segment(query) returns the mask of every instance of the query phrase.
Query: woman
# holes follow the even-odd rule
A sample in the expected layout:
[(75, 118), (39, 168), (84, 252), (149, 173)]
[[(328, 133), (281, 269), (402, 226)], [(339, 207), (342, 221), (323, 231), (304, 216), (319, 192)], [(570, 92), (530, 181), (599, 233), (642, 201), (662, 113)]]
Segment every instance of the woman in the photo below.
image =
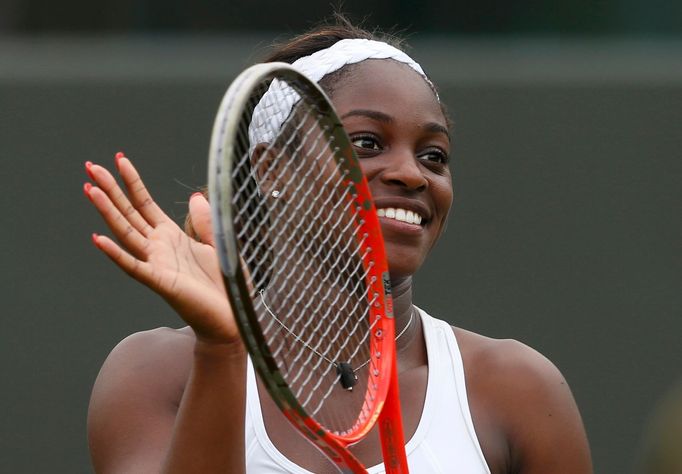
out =
[[(358, 154), (380, 214), (394, 292), (399, 373), (408, 458), (412, 472), (503, 473), (590, 473), (590, 453), (578, 410), (564, 378), (546, 358), (516, 341), (494, 340), (445, 324), (412, 306), (412, 277), (442, 233), (452, 201), (452, 184), (448, 163), (451, 147), (446, 116), (433, 85), (410, 58), (385, 43), (372, 43), (379, 51), (370, 54), (362, 40), (376, 40), (373, 35), (343, 22), (300, 36), (276, 50), (267, 61), (302, 62), (317, 68), (312, 54), (319, 51), (340, 61), (335, 69), (322, 73), (319, 83), (330, 96)], [(333, 466), (291, 427), (258, 384), (249, 365), (224, 292), (212, 240), (209, 204), (199, 192), (189, 201), (190, 239), (154, 202), (129, 159), (119, 153), (115, 164), (127, 190), (127, 197), (104, 167), (89, 163), (85, 166), (94, 184), (85, 184), (85, 192), (119, 241), (93, 234), (94, 243), (123, 270), (164, 297), (189, 326), (178, 330), (163, 328), (131, 335), (112, 351), (96, 380), (89, 411), (89, 441), (95, 469), (101, 473), (200, 472), (335, 472)], [(351, 449), (372, 472), (382, 472), (380, 443), (375, 432)], [(395, 219), (388, 208), (411, 210), (420, 214), (424, 222), (411, 228)], [(349, 48), (340, 52), (341, 39)]]

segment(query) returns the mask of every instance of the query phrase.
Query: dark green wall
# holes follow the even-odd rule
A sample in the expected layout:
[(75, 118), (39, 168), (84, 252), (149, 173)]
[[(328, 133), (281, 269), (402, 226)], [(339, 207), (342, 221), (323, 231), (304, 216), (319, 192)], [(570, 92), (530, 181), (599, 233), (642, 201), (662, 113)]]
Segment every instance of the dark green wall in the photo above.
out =
[[(417, 300), (423, 307), (457, 325), (495, 337), (519, 339), (541, 351), (558, 365), (571, 385), (585, 419), (598, 472), (618, 474), (629, 471), (646, 417), (658, 397), (681, 376), (680, 208), (682, 167), (682, 75), (666, 57), (679, 57), (679, 44), (627, 46), (599, 43), (569, 47), (553, 44), (440, 42), (438, 48), (428, 41), (413, 41), (415, 54), (433, 74), (455, 120), (454, 174), (456, 199), (446, 235), (417, 279)], [(252, 54), (253, 38), (188, 41), (119, 41), (88, 39), (0, 42), (0, 174), (3, 183), (1, 288), (4, 304), (0, 334), (0, 366), (3, 375), (0, 396), (0, 473), (89, 472), (84, 425), (89, 391), (102, 361), (118, 340), (135, 331), (163, 325), (178, 326), (178, 320), (162, 301), (118, 272), (90, 245), (89, 234), (104, 228), (82, 194), (84, 160), (113, 164), (113, 154), (121, 149), (134, 159), (164, 208), (182, 220), (189, 195), (205, 181), (206, 155), (212, 119), (225, 87)]]
[(682, 34), (682, 3), (669, 0), (575, 0), (568, 2), (525, 0), (479, 0), (475, 2), (463, 0), (431, 0), (425, 3), (406, 0), (336, 0), (325, 2), (314, 0), (299, 0), (295, 3), (277, 0), (215, 2), (210, 0), (101, 0), (94, 2), (83, 0), (4, 0), (0, 5), (0, 29), (14, 33), (75, 32), (87, 33), (108, 32), (218, 32), (287, 30), (296, 32), (306, 29), (336, 9), (341, 10), (356, 21), (369, 18), (370, 24), (410, 32), (438, 32), (452, 34), (490, 34), (499, 35), (538, 34), (658, 36)]

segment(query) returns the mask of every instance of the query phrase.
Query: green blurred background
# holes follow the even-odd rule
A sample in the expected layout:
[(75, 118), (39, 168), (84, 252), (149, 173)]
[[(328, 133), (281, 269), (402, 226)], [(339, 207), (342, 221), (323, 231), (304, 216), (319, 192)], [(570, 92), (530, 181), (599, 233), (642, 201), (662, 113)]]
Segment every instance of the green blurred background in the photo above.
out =
[[(341, 9), (357, 20), (368, 16), (367, 25), (398, 29), (408, 36), (412, 54), (436, 81), (455, 121), (453, 170), (456, 196), (447, 234), (417, 279), (416, 298), (422, 307), (452, 323), (494, 337), (519, 339), (547, 355), (564, 373), (572, 387), (588, 431), (597, 473), (631, 473), (649, 414), (664, 392), (682, 377), (681, 222), (682, 126), (682, 1), (617, 0), (558, 2), (484, 0), (480, 2), (347, 0)], [(224, 89), (242, 68), (257, 60), (271, 40), (303, 31), (334, 10), (327, 2), (305, 1), (98, 1), (0, 0), (0, 175), (4, 184), (1, 289), (4, 303), (0, 333), (0, 473), (90, 472), (85, 426), (89, 392), (103, 359), (120, 339), (136, 331), (180, 322), (161, 300), (114, 269), (90, 244), (89, 234), (106, 230), (81, 193), (84, 160), (112, 164), (114, 152), (123, 149), (134, 159), (163, 207), (181, 221), (189, 195), (205, 181), (207, 149), (212, 120)]]

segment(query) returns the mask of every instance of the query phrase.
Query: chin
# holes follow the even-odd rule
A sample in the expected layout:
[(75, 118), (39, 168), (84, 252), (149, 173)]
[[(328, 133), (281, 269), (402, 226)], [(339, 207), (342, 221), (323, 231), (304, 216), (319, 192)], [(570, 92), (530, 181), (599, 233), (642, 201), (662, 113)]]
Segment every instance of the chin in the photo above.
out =
[(416, 273), (421, 266), (424, 260), (423, 255), (418, 255), (412, 248), (410, 252), (394, 252), (388, 245), (386, 249), (388, 256), (388, 263), (391, 280), (395, 280), (411, 276)]

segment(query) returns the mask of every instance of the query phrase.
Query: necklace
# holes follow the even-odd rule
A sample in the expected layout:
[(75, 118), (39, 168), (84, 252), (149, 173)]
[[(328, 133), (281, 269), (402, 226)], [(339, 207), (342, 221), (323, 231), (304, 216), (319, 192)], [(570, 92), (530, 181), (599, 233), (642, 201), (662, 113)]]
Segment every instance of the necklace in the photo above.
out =
[[(287, 327), (273, 312), (266, 303), (264, 296), (264, 289), (260, 289), (259, 294), (263, 305), (269, 315), (289, 334), (298, 342), (315, 354), (335, 367), (339, 376), (339, 380), (344, 389), (351, 391), (353, 386), (357, 383), (357, 372), (367, 365), (370, 361), (370, 358), (355, 369), (349, 362), (335, 362), (314, 348)], [(411, 312), (409, 320), (405, 326), (395, 338), (396, 342), (404, 334), (411, 325), (414, 317), (414, 307)]]

